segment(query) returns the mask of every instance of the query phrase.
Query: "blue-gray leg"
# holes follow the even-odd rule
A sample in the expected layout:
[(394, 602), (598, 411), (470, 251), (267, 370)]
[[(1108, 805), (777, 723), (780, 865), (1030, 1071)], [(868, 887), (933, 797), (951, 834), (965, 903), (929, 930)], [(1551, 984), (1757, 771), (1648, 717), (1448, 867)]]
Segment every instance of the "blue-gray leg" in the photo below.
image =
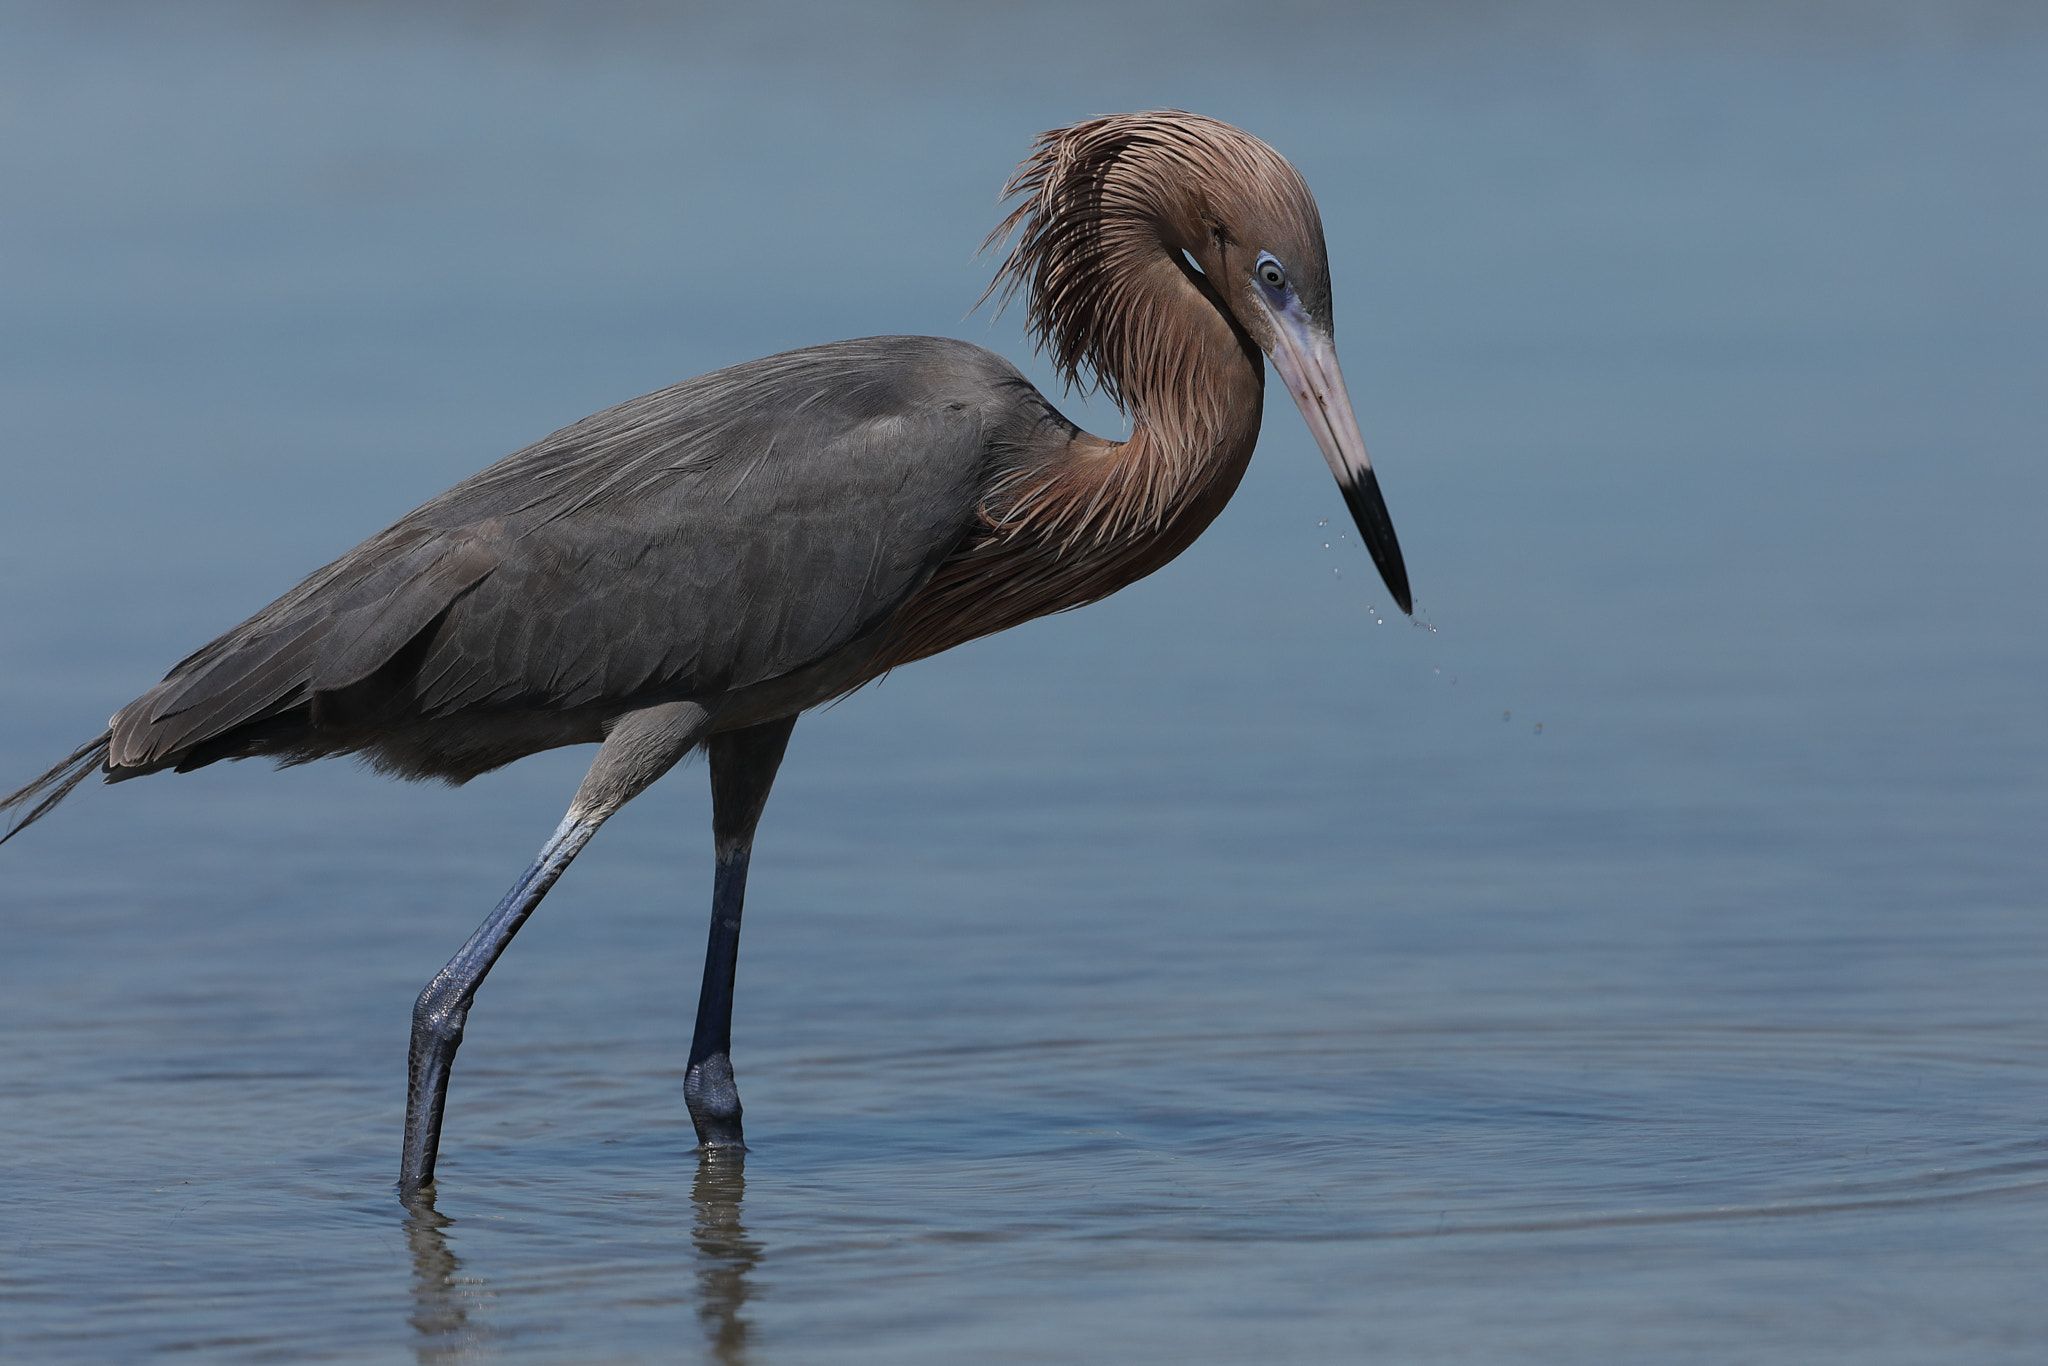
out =
[(743, 1148), (742, 1111), (730, 1060), (733, 995), (746, 879), (753, 837), (796, 720), (791, 717), (713, 736), (707, 743), (713, 796), (716, 867), (712, 916), (696, 1025), (684, 1087), (686, 1101), (702, 1148)]
[(532, 865), (460, 951), (422, 991), (413, 1013), (407, 1117), (399, 1185), (406, 1196), (432, 1183), (451, 1068), (476, 991), (505, 948), (558, 877), (608, 817), (664, 773), (700, 740), (710, 720), (706, 709), (694, 703), (677, 701), (628, 713), (615, 720), (568, 813)]
[(565, 817), (536, 860), (454, 958), (431, 980), (414, 1005), (410, 1054), (408, 1107), (400, 1181), (402, 1189), (415, 1189), (432, 1182), (452, 1061), (463, 1039), (467, 1014), (476, 990), (507, 945), (568, 864), (595, 833), (600, 823)]

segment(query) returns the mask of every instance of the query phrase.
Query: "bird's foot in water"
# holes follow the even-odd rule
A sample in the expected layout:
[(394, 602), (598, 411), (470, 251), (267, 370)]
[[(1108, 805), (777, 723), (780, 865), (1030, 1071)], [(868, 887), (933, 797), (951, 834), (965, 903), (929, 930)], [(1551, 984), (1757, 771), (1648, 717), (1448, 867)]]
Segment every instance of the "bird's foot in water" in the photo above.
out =
[(742, 1109), (728, 1054), (718, 1053), (690, 1066), (684, 1084), (685, 1099), (702, 1149), (729, 1148), (743, 1150)]

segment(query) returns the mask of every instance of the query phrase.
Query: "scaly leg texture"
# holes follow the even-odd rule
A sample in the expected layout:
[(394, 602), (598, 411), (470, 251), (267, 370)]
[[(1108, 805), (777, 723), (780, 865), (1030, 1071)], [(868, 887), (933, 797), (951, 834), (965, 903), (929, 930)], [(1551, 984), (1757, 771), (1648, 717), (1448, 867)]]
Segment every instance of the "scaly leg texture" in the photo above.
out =
[(414, 1008), (407, 1115), (399, 1187), (407, 1196), (432, 1184), (451, 1069), (477, 988), (541, 899), (606, 819), (670, 768), (701, 739), (710, 719), (706, 709), (694, 703), (675, 701), (628, 713), (615, 720), (567, 815), (534, 862), (478, 930), (422, 992)]
[(701, 1147), (743, 1149), (742, 1111), (731, 1063), (731, 1022), (739, 936), (752, 840), (795, 722), (794, 716), (712, 736), (707, 745), (713, 796), (716, 867), (712, 915), (696, 1026), (683, 1090)]

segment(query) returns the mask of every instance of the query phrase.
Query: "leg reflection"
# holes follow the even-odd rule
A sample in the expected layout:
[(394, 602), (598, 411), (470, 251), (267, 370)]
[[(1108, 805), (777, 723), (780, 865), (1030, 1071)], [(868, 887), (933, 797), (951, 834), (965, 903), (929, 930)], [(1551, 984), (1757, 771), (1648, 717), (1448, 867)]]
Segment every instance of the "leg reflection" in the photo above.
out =
[(415, 1346), (416, 1358), (424, 1366), (457, 1360), (469, 1355), (483, 1334), (470, 1321), (470, 1311), (485, 1295), (478, 1280), (458, 1276), (462, 1264), (450, 1248), (444, 1230), (455, 1221), (436, 1213), (431, 1192), (415, 1192), (406, 1202), (405, 1233), (413, 1261), (414, 1305), (408, 1322), (419, 1336)]
[(696, 1222), (693, 1237), (698, 1256), (699, 1318), (705, 1330), (713, 1360), (721, 1366), (745, 1366), (751, 1325), (743, 1311), (752, 1292), (748, 1277), (761, 1258), (761, 1245), (749, 1237), (740, 1219), (744, 1188), (744, 1149), (729, 1147), (709, 1147), (699, 1150), (700, 1167), (692, 1191)]

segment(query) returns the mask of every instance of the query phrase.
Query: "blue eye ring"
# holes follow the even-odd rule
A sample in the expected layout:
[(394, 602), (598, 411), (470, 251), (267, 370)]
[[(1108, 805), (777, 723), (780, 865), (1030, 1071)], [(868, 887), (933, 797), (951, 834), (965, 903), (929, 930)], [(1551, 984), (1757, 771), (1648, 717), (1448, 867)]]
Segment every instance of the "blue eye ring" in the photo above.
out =
[(1280, 261), (1270, 253), (1261, 253), (1254, 267), (1254, 274), (1259, 283), (1267, 289), (1276, 293), (1284, 292), (1288, 286), (1287, 272)]

